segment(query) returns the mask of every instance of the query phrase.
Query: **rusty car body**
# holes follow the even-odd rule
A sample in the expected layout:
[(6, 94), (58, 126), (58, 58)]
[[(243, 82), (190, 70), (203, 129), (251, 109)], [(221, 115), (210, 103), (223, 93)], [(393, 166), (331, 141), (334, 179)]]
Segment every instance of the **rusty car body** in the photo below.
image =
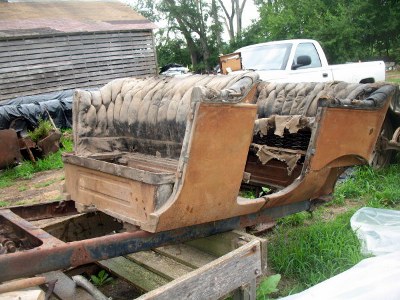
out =
[[(98, 210), (149, 232), (158, 232), (252, 214), (267, 209), (289, 205), (303, 201), (314, 203), (328, 201), (338, 177), (348, 166), (370, 163), (374, 160), (376, 146), (388, 108), (398, 88), (387, 83), (355, 84), (340, 82), (318, 83), (277, 83), (261, 82), (255, 72), (245, 72), (240, 74), (223, 76), (195, 75), (182, 78), (155, 77), (144, 79), (131, 78), (115, 80), (96, 91), (75, 91), (73, 108), (75, 152), (64, 156), (66, 178), (65, 191), (69, 198), (74, 200), (79, 211), (85, 212)], [(249, 188), (268, 187), (270, 192), (254, 199), (240, 197), (239, 192), (242, 187)]]

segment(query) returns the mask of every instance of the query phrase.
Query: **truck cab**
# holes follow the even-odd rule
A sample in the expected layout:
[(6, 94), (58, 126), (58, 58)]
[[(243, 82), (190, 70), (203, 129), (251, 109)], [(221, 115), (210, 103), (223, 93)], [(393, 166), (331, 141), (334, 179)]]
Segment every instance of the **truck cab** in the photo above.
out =
[(252, 45), (244, 47), (234, 52), (241, 52), (243, 69), (255, 70), (259, 73), (262, 80), (278, 82), (315, 82), (342, 81), (358, 83), (370, 83), (378, 81), (383, 81), (385, 78), (385, 66), (383, 61), (374, 62), (354, 63), (338, 65), (329, 65), (325, 54), (321, 46), (317, 41), (309, 39), (297, 39), (293, 40), (276, 41)]

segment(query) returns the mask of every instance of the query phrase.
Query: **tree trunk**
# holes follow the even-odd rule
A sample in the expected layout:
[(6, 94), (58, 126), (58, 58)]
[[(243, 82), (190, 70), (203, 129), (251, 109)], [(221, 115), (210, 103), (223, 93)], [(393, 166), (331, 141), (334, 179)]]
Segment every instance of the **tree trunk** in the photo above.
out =
[(242, 16), (244, 8), (245, 5), (247, 0), (243, 0), (242, 4), (239, 3), (239, 0), (235, 0), (236, 15), (237, 27), (237, 31), (236, 35), (239, 39), (241, 37), (242, 31)]
[(230, 40), (230, 42), (233, 42), (235, 38), (235, 36), (233, 22), (235, 14), (235, 8), (234, 1), (236, 0), (231, 0), (231, 8), (232, 6), (231, 14), (229, 14), (222, 0), (218, 0), (219, 3), (223, 9), (226, 17), (225, 23), (229, 34)]

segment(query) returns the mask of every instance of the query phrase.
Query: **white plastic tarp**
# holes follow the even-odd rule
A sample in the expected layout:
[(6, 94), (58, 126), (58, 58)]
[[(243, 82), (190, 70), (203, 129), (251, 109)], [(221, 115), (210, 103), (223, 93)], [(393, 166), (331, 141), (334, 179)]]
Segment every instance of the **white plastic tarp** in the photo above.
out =
[(380, 299), (391, 300), (400, 299), (400, 251), (394, 253), (365, 259), (350, 269), (316, 285), (300, 293), (280, 299), (291, 300), (307, 300), (312, 299), (337, 300), (341, 299), (345, 300), (349, 299), (356, 300), (373, 300)]
[(358, 210), (352, 217), (350, 221), (352, 228), (356, 233), (361, 242), (362, 246), (361, 250), (363, 254), (368, 254), (379, 255), (391, 253), (396, 251), (400, 251), (400, 211), (394, 210), (365, 207)]

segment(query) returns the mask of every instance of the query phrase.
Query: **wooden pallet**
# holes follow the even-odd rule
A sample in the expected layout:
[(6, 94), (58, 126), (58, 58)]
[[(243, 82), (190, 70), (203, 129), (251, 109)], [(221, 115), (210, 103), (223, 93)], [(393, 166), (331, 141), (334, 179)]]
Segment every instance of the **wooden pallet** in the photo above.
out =
[(229, 294), (235, 290), (235, 297), (252, 299), (255, 297), (256, 277), (264, 273), (266, 269), (266, 240), (238, 231), (229, 232), (191, 241), (183, 244), (162, 247), (151, 250), (131, 254), (98, 262), (99, 265), (115, 275), (127, 281), (146, 294), (142, 295), (139, 299), (216, 299)]

